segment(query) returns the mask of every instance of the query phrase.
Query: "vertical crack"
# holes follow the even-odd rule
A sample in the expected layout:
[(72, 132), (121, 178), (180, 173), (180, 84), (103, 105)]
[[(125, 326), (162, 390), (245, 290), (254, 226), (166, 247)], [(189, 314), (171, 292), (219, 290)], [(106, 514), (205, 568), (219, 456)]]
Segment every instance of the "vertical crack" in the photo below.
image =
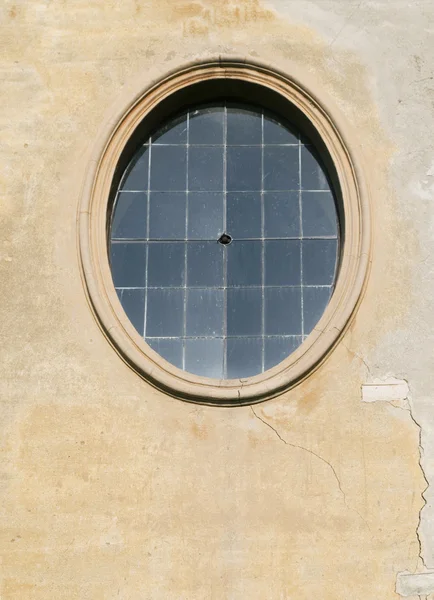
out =
[[(424, 457), (424, 449), (422, 443), (422, 426), (416, 419), (414, 415), (414, 410), (411, 397), (409, 382), (405, 379), (397, 380), (396, 378), (392, 378), (393, 383), (405, 383), (406, 387), (406, 391), (401, 395), (388, 397), (387, 395), (381, 395), (377, 398), (374, 397), (365, 401), (374, 402), (384, 402), (397, 409), (406, 411), (409, 415), (411, 420), (417, 428), (418, 432), (418, 464), (426, 485), (420, 494), (423, 502), (418, 514), (418, 521), (415, 533), (418, 543), (418, 560), (413, 573), (417, 572), (421, 569), (429, 570), (424, 560), (421, 535), (422, 513), (427, 504), (426, 493), (430, 484), (425, 472), (422, 462)], [(369, 373), (369, 367), (361, 357), (345, 346), (349, 352), (358, 357), (366, 366)], [(373, 385), (381, 385), (381, 380), (374, 380)], [(391, 380), (387, 377), (383, 384), (387, 384), (387, 379)], [(362, 384), (362, 400), (363, 398), (363, 386)]]
[(419, 422), (415, 419), (412, 408), (412, 404), (410, 398), (407, 398), (409, 405), (409, 411), (410, 417), (418, 429), (419, 433), (419, 440), (418, 444), (419, 450), (419, 466), (423, 476), (426, 486), (421, 493), (423, 504), (419, 512), (418, 518), (418, 522), (416, 532), (419, 548), (419, 558), (424, 569), (428, 569), (424, 559), (422, 549), (422, 543), (420, 533), (421, 526), (422, 512), (426, 505), (427, 505), (427, 501), (425, 495), (430, 485), (424, 470), (422, 463), (422, 459), (424, 451), (422, 444), (422, 427)]

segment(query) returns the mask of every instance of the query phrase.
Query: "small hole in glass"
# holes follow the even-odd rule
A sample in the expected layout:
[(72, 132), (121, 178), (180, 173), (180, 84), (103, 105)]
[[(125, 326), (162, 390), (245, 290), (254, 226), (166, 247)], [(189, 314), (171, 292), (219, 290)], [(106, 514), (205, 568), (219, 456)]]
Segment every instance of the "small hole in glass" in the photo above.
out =
[(232, 241), (232, 237), (229, 235), (225, 233), (223, 233), (217, 241), (223, 245), (229, 245)]

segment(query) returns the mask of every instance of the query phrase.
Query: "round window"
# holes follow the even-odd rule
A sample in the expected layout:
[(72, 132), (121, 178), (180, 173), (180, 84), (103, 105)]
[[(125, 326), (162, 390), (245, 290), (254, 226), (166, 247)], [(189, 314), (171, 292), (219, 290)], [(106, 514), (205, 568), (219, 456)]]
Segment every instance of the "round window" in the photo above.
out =
[(193, 374), (221, 380), (255, 376), (279, 364), (298, 348), (311, 332), (323, 314), (333, 291), (339, 255), (339, 223), (336, 199), (325, 168), (312, 141), (289, 120), (258, 106), (224, 100), (215, 103), (194, 105), (167, 119), (132, 150), (132, 157), (120, 177), (112, 211), (109, 237), (112, 278), (122, 307), (138, 333), (152, 349), (174, 366)]

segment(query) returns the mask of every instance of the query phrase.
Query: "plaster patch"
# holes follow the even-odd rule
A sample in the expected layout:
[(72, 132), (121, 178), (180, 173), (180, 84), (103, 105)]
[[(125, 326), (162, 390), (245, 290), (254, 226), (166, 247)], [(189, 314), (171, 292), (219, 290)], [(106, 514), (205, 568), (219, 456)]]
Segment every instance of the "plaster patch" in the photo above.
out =
[(402, 596), (400, 597), (419, 596), (425, 596), (434, 593), (434, 571), (429, 571), (431, 572), (412, 574), (407, 572), (398, 573), (396, 583), (396, 592)]
[(375, 402), (379, 401), (392, 402), (399, 402), (403, 403), (402, 408), (411, 409), (408, 402), (409, 388), (408, 384), (405, 380), (397, 379), (393, 377), (389, 377), (382, 379), (375, 379), (371, 382), (362, 385), (362, 402)]

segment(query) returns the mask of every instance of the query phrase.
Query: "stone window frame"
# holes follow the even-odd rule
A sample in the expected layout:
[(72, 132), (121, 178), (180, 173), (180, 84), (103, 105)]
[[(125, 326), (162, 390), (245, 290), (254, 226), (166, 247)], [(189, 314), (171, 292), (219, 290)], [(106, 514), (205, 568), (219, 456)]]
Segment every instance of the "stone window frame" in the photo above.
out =
[[(207, 404), (230, 405), (251, 404), (274, 396), (296, 385), (314, 372), (330, 353), (348, 326), (362, 297), (369, 271), (371, 250), (371, 226), (368, 194), (359, 160), (345, 134), (347, 127), (339, 111), (328, 100), (326, 108), (322, 91), (318, 94), (293, 77), (266, 65), (234, 57), (220, 58), (192, 64), (176, 70), (160, 80), (139, 84), (137, 93), (120, 100), (114, 117), (105, 124), (95, 143), (83, 188), (78, 217), (78, 241), (83, 279), (89, 302), (102, 331), (123, 360), (140, 376), (171, 395), (185, 400)], [(326, 310), (312, 332), (296, 351), (270, 370), (249, 378), (232, 380), (215, 380), (190, 374), (170, 364), (148, 346), (124, 313), (113, 284), (107, 250), (109, 220), (114, 182), (124, 168), (127, 149), (137, 143), (138, 132), (143, 125), (152, 128), (183, 103), (213, 99), (223, 89), (242, 98), (254, 93), (256, 103), (281, 112), (288, 108), (297, 114), (298, 126), (311, 137), (325, 160), (338, 198), (342, 231), (339, 269), (334, 291)]]

